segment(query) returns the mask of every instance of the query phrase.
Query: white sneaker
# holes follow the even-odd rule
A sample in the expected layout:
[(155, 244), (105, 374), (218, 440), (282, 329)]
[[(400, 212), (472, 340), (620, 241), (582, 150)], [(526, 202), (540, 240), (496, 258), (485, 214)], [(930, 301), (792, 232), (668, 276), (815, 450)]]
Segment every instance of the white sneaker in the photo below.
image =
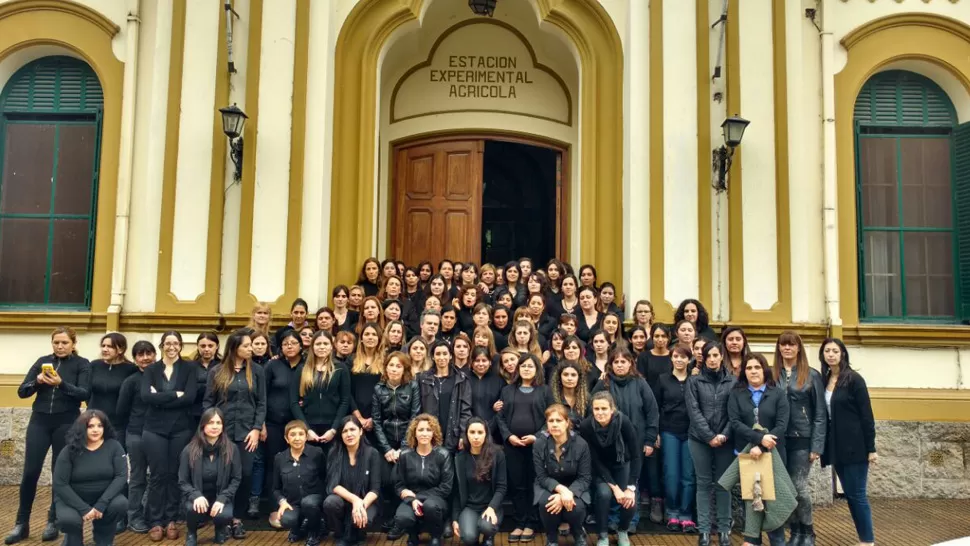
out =
[(597, 540), (596, 546), (609, 546), (609, 540), (608, 535), (604, 535)]
[(630, 542), (629, 533), (626, 531), (618, 531), (617, 535), (618, 537), (617, 546), (630, 546)]

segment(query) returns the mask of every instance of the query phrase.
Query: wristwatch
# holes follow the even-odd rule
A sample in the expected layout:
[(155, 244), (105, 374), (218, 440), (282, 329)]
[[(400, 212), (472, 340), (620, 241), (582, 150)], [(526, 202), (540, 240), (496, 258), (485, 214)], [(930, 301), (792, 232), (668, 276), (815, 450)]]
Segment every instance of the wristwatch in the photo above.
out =
[(628, 485), (627, 490), (629, 490), (633, 492), (636, 492), (636, 486), (634, 485)]

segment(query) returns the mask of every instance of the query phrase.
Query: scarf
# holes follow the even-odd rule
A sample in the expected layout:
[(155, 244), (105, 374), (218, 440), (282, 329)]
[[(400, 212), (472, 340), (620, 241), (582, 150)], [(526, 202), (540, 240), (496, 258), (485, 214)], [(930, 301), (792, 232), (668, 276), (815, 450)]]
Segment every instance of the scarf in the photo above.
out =
[(616, 411), (608, 425), (602, 426), (593, 418), (592, 423), (597, 443), (600, 448), (607, 448), (610, 446), (614, 446), (616, 457), (615, 463), (619, 464), (625, 462), (625, 444), (622, 437), (621, 431), (623, 416), (622, 412)]

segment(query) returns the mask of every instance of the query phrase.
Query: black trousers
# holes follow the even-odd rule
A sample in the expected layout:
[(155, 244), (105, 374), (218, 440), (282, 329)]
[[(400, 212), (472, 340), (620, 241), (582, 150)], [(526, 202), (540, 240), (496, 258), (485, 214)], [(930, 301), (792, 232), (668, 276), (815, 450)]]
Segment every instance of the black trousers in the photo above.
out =
[(302, 521), (307, 519), (307, 524), (306, 529), (311, 532), (319, 531), (320, 525), (323, 502), (323, 497), (319, 494), (313, 494), (302, 498), (299, 502), (291, 503), (293, 510), (286, 510), (280, 518), (280, 523), (283, 528), (296, 530), (299, 529)]
[[(36, 495), (37, 483), (41, 474), (44, 460), (48, 450), (52, 450), (51, 468), (52, 474), (56, 460), (60, 452), (65, 446), (65, 434), (80, 413), (76, 410), (54, 414), (32, 413), (26, 430), (25, 462), (20, 486), (19, 503), (16, 522), (28, 522), (32, 511), (32, 505)], [(54, 521), (54, 503), (53, 498), (48, 514), (48, 521)]]
[(513, 507), (512, 519), (516, 528), (535, 528), (538, 520), (534, 503), (534, 494), (533, 487), (536, 479), (533, 461), (533, 446), (518, 447), (507, 444), (505, 450), (507, 465), (507, 470), (509, 497)]
[(265, 472), (264, 491), (270, 496), (272, 496), (274, 463), (275, 457), (278, 453), (288, 448), (284, 436), (285, 425), (280, 425), (266, 422), (267, 436), (264, 446), (264, 474)]
[(416, 516), (410, 503), (401, 502), (394, 515), (394, 525), (399, 529), (415, 534), (423, 530), (427, 531), (434, 537), (440, 537), (443, 532), (445, 519), (449, 510), (445, 500), (436, 496), (422, 496), (418, 498), (423, 502), (423, 516)]
[(235, 506), (248, 507), (248, 500), (251, 494), (253, 469), (254, 462), (256, 453), (246, 450), (246, 441), (234, 442), (240, 454), (240, 458), (242, 469), (242, 478), (236, 493), (234, 502)]
[(180, 492), (178, 484), (178, 465), (181, 452), (191, 437), (193, 431), (187, 430), (174, 431), (168, 435), (164, 435), (145, 430), (142, 435), (142, 445), (147, 457), (150, 474), (145, 513), (146, 522), (150, 527), (159, 526), (163, 527), (177, 519), (179, 508)]
[[(191, 532), (196, 531), (201, 524), (210, 519), (211, 519), (216, 527), (231, 525), (233, 518), (233, 507), (232, 503), (224, 505), (222, 511), (213, 518), (210, 516), (208, 511), (203, 514), (196, 512), (193, 507), (193, 502), (185, 502), (183, 507), (186, 517), (186, 524), (187, 530)], [(209, 502), (210, 510), (215, 501), (214, 495), (212, 498), (206, 497), (206, 500)]]
[(496, 525), (481, 517), (485, 510), (465, 506), (456, 517), (459, 525), (460, 537), (461, 544), (465, 546), (477, 546), (480, 534), (486, 539), (491, 538), (498, 533), (503, 519), (503, 512), (501, 508), (495, 511), (498, 522)]
[[(352, 505), (337, 495), (332, 493), (323, 501), (323, 511), (328, 531), (333, 531), (337, 541), (343, 539), (353, 543), (366, 540), (366, 528), (362, 529), (355, 526), (352, 517)], [(368, 522), (372, 522), (377, 518), (379, 501), (376, 501), (366, 508)]]
[[(93, 520), (92, 524), (95, 543), (98, 546), (113, 544), (113, 540), (117, 521), (124, 518), (127, 510), (127, 499), (122, 495), (118, 495), (109, 502), (101, 519)], [(65, 535), (64, 544), (71, 546), (81, 546), (83, 539), (83, 514), (61, 501), (55, 501), (56, 525)]]
[(551, 514), (546, 510), (545, 506), (552, 495), (548, 494), (543, 496), (538, 506), (539, 516), (545, 530), (548, 543), (558, 543), (558, 529), (561, 523), (567, 523), (574, 536), (585, 531), (583, 527), (586, 517), (586, 504), (580, 497), (575, 497), (575, 506), (572, 511), (561, 510), (558, 514)]
[(128, 498), (129, 502), (128, 511), (128, 523), (145, 523), (144, 510), (144, 504), (147, 488), (147, 457), (142, 440), (142, 436), (129, 433), (127, 437), (127, 442), (129, 469)]

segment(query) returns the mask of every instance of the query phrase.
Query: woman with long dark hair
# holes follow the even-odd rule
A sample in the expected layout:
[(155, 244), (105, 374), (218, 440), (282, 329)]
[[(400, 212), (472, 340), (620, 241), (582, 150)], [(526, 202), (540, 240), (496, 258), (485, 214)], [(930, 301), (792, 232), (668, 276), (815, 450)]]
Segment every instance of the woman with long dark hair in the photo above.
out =
[[(76, 354), (77, 336), (72, 328), (60, 327), (54, 330), (51, 336), (52, 354), (41, 357), (31, 366), (17, 391), (20, 398), (24, 399), (35, 396), (27, 429), (23, 472), (19, 492), (19, 505), (14, 527), (5, 540), (5, 544), (14, 544), (29, 537), (29, 521), (39, 479), (47, 451), (52, 450), (52, 474), (56, 469), (56, 462), (60, 453), (65, 446), (65, 435), (78, 416), (81, 403), (89, 399), (91, 370), (89, 361)], [(58, 534), (56, 525), (53, 499), (41, 540), (48, 541), (56, 539)]]
[(551, 389), (554, 401), (567, 408), (573, 428), (578, 430), (579, 425), (588, 413), (589, 392), (584, 367), (578, 362), (574, 360), (563, 360), (552, 373)]
[(349, 411), (351, 394), (349, 372), (347, 368), (335, 364), (332, 357), (333, 347), (333, 338), (326, 332), (318, 331), (313, 336), (311, 353), (303, 364), (298, 367), (295, 378), (290, 384), (290, 408), (293, 416), (307, 424), (309, 441), (319, 443), (326, 454), (329, 450), (329, 446), (336, 435), (336, 428)]
[(736, 379), (723, 368), (723, 350), (718, 342), (710, 341), (704, 346), (700, 373), (691, 377), (687, 384), (686, 402), (690, 419), (689, 435), (689, 447), (696, 474), (696, 500), (698, 516), (699, 546), (708, 546), (711, 542), (711, 532), (713, 511), (711, 505), (712, 491), (716, 504), (716, 514), (718, 534), (718, 544), (730, 544), (731, 494), (716, 482), (735, 458), (729, 441), (731, 427), (728, 415), (728, 401)]
[(363, 263), (355, 285), (362, 287), (364, 291), (365, 296), (376, 296), (379, 291), (381, 279), (381, 273), (380, 262), (374, 257), (368, 257)]
[(661, 375), (671, 372), (672, 368), (670, 346), (670, 334), (665, 325), (660, 323), (654, 323), (650, 328), (650, 338), (653, 342), (652, 347), (642, 352), (637, 358), (637, 369), (651, 387), (655, 389), (658, 380)]
[(597, 546), (609, 546), (608, 524), (611, 507), (614, 501), (619, 505), (618, 546), (629, 546), (630, 542), (628, 530), (637, 507), (636, 488), (639, 479), (643, 456), (638, 435), (631, 420), (618, 410), (614, 398), (609, 392), (602, 391), (593, 395), (591, 406), (592, 414), (583, 421), (579, 429), (581, 435), (590, 447), (594, 477), (594, 492), (593, 503), (596, 516)]
[(338, 428), (341, 439), (327, 465), (327, 495), (323, 504), (323, 512), (327, 522), (327, 528), (334, 532), (337, 546), (354, 546), (366, 541), (366, 527), (377, 517), (379, 493), (381, 486), (381, 458), (379, 453), (364, 440), (364, 430), (359, 420), (354, 415), (348, 415), (341, 422)]
[(443, 445), (449, 452), (453, 453), (460, 449), (462, 432), (471, 416), (471, 386), (465, 374), (454, 368), (452, 347), (446, 341), (438, 340), (431, 345), (431, 353), (434, 364), (433, 368), (418, 375), (422, 412), (437, 416), (439, 423), (443, 423)]
[(483, 546), (493, 546), (495, 536), (500, 528), (503, 516), (502, 504), (507, 490), (505, 452), (489, 440), (489, 423), (478, 417), (473, 417), (469, 422), (465, 432), (465, 444), (468, 448), (458, 453), (455, 459), (455, 481), (458, 491), (455, 497), (455, 511), (457, 519), (453, 522), (453, 534), (459, 536), (463, 546), (476, 546), (480, 535), (484, 538)]
[(598, 308), (598, 294), (595, 288), (588, 286), (584, 286), (579, 290), (578, 295), (579, 306), (581, 312), (577, 315), (578, 325), (576, 335), (585, 342), (589, 342), (591, 339), (592, 332), (601, 331), (603, 320), (605, 316)]
[(787, 394), (787, 399), (790, 406), (790, 420), (787, 425), (782, 448), (779, 453), (796, 489), (797, 506), (789, 521), (792, 539), (799, 546), (814, 543), (814, 534), (811, 492), (809, 477), (811, 468), (825, 450), (825, 441), (828, 417), (825, 402), (825, 387), (820, 373), (809, 366), (806, 349), (800, 336), (792, 331), (785, 331), (778, 338), (775, 351), (773, 380), (781, 391)]
[(304, 421), (292, 420), (285, 425), (285, 440), (289, 447), (276, 454), (273, 468), (272, 481), (273, 495), (278, 507), (276, 514), (280, 527), (289, 529), (288, 542), (293, 543), (306, 539), (305, 546), (317, 546), (320, 542), (320, 526), (323, 501), (325, 462), (322, 448), (307, 444), (308, 429)]
[(149, 538), (155, 543), (166, 537), (170, 540), (176, 540), (180, 534), (175, 522), (179, 511), (178, 460), (183, 449), (192, 436), (194, 423), (192, 411), (197, 390), (198, 367), (195, 363), (181, 360), (182, 338), (178, 332), (170, 331), (162, 334), (160, 345), (162, 359), (146, 369), (142, 378), (140, 394), (147, 407), (142, 436), (143, 445), (148, 459), (149, 485), (145, 511), (146, 521), (150, 527)]
[(192, 430), (196, 427), (203, 411), (204, 400), (210, 371), (215, 369), (222, 362), (222, 357), (219, 353), (220, 341), (216, 333), (211, 331), (206, 331), (199, 334), (197, 338), (197, 348), (191, 359), (195, 363), (197, 378), (196, 383), (197, 387), (192, 408), (193, 425)]
[(536, 479), (534, 483), (535, 500), (547, 538), (547, 546), (558, 544), (559, 526), (563, 523), (569, 524), (576, 546), (587, 546), (587, 538), (583, 525), (586, 519), (587, 507), (591, 502), (592, 467), (590, 449), (581, 436), (573, 432), (567, 409), (559, 404), (554, 404), (545, 410), (546, 427), (538, 436), (532, 453)]
[(203, 522), (212, 519), (215, 530), (214, 542), (219, 545), (226, 541), (230, 533), (229, 525), (233, 520), (233, 502), (242, 479), (241, 459), (237, 447), (224, 432), (223, 415), (219, 408), (211, 407), (203, 412), (197, 431), (179, 457), (177, 486), (181, 489), (186, 523), (186, 546), (197, 546), (197, 530)]
[[(742, 453), (749, 443), (752, 447), (748, 454), (756, 459), (776, 448), (781, 447), (789, 421), (789, 402), (785, 392), (776, 386), (765, 358), (761, 354), (753, 353), (745, 357), (740, 376), (729, 397), (728, 412), (733, 435), (733, 445), (735, 453)], [(764, 515), (764, 511), (753, 510), (751, 500), (745, 500), (745, 545), (760, 545)], [(772, 546), (784, 545), (784, 525), (767, 533)]]
[(406, 436), (409, 449), (403, 450), (397, 464), (395, 494), (401, 501), (394, 515), (394, 527), (408, 534), (407, 546), (418, 546), (418, 533), (423, 529), (431, 534), (431, 546), (440, 546), (448, 509), (447, 500), (450, 496), (454, 480), (454, 468), (451, 454), (442, 446), (443, 436), (438, 420), (435, 416), (423, 412), (411, 421)]
[(692, 323), (695, 327), (697, 337), (704, 338), (708, 340), (718, 340), (717, 336), (709, 324), (709, 315), (702, 303), (695, 299), (686, 299), (681, 302), (676, 311), (674, 317), (675, 323), (683, 320), (687, 320)]
[[(241, 512), (244, 506), (250, 518), (254, 518), (259, 512), (259, 498), (251, 499), (253, 461), (265, 420), (267, 409), (265, 376), (262, 368), (251, 363), (252, 345), (248, 330), (238, 330), (230, 335), (227, 341), (225, 360), (209, 374), (203, 406), (207, 409), (214, 407), (220, 409), (224, 417), (223, 435), (236, 445), (240, 458), (242, 480), (233, 504)], [(246, 535), (241, 519), (235, 517), (232, 526), (233, 538), (241, 539)]]
[(744, 363), (748, 354), (751, 352), (748, 343), (747, 337), (742, 328), (738, 326), (726, 326), (723, 330), (721, 336), (720, 341), (725, 350), (724, 367), (731, 373), (736, 376), (740, 377)]
[(688, 431), (690, 423), (686, 401), (686, 387), (690, 374), (688, 369), (692, 353), (687, 347), (677, 346), (671, 351), (672, 371), (661, 375), (654, 390), (660, 414), (660, 422), (665, 498), (664, 507), (667, 520), (667, 529), (671, 531), (695, 532), (697, 528), (693, 512), (696, 488), (693, 462), (688, 445)]
[[(122, 384), (128, 377), (137, 372), (137, 368), (128, 360), (125, 354), (127, 347), (127, 339), (122, 334), (113, 332), (103, 335), (100, 342), (101, 358), (91, 362), (91, 393), (86, 405), (87, 409), (96, 409), (104, 412), (110, 422), (117, 423), (119, 419), (117, 412), (117, 404)], [(116, 438), (124, 446), (124, 436)]]
[[(291, 320), (288, 324), (281, 327), (274, 334), (275, 347), (280, 347), (281, 340), (284, 333), (289, 330), (299, 331), (303, 327), (308, 324), (307, 319), (309, 307), (307, 302), (301, 298), (297, 298), (292, 303), (290, 311), (290, 316)], [(338, 290), (335, 288), (334, 293)]]
[[(825, 388), (825, 399), (829, 414), (826, 448), (822, 456), (822, 466), (833, 465), (847, 499), (851, 515), (861, 546), (873, 546), (874, 536), (871, 509), (867, 496), (868, 467), (878, 461), (875, 438), (875, 424), (867, 385), (862, 376), (851, 368), (848, 351), (841, 339), (827, 337), (821, 344), (819, 355)], [(803, 544), (813, 544), (810, 540)]]
[(550, 390), (544, 383), (544, 373), (539, 358), (532, 354), (527, 353), (520, 355), (512, 384), (503, 387), (500, 398), (503, 406), (497, 415), (497, 425), (505, 445), (506, 454), (509, 459), (509, 482), (511, 486), (509, 493), (514, 509), (515, 528), (509, 536), (509, 542), (529, 542), (533, 540), (537, 519), (534, 509), (530, 489), (535, 479), (534, 470), (530, 464), (537, 435), (544, 425), (546, 408), (555, 403)]
[(124, 495), (128, 469), (124, 449), (115, 437), (115, 432), (105, 413), (99, 410), (87, 410), (79, 416), (66, 435), (66, 448), (60, 452), (53, 478), (53, 497), (55, 501), (56, 520), (59, 528), (65, 535), (64, 546), (82, 546), (84, 522), (91, 521), (96, 546), (111, 546), (114, 542), (117, 521), (123, 521), (127, 508), (127, 501)]
[(350, 330), (357, 324), (359, 316), (357, 311), (349, 309), (349, 301), (350, 289), (345, 285), (338, 285), (332, 290), (331, 297), (331, 305), (335, 319), (335, 328), (338, 330)]

